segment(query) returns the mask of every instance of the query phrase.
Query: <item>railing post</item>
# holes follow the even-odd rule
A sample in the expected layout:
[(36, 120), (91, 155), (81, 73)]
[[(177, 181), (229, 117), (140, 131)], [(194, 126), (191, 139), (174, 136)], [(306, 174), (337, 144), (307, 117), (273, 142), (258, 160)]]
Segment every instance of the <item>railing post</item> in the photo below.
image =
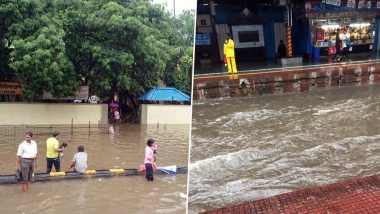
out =
[(71, 120), (71, 135), (73, 135), (73, 117)]

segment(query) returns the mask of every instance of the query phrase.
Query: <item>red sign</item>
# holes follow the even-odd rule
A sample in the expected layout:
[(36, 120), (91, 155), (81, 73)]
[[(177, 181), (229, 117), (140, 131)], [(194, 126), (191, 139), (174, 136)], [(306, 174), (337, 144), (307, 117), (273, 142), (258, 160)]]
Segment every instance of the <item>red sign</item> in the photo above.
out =
[(324, 29), (321, 29), (317, 28), (316, 31), (316, 40), (319, 41), (324, 41), (325, 40), (324, 35), (324, 31), (325, 33)]

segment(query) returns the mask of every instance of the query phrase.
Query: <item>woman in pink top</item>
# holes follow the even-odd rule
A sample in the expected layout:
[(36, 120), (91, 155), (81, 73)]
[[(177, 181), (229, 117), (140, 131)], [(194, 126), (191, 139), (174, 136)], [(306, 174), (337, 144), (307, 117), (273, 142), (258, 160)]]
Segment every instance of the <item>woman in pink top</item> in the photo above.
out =
[(154, 145), (154, 140), (152, 139), (148, 139), (146, 148), (145, 149), (145, 157), (144, 162), (146, 170), (146, 177), (148, 181), (153, 181), (153, 171), (154, 155), (154, 151), (152, 147), (153, 143)]

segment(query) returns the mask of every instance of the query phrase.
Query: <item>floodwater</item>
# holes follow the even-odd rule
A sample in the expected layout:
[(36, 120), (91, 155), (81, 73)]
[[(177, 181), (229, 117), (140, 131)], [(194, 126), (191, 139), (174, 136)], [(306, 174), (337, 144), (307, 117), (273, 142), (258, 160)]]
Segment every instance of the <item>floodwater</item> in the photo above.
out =
[(222, 100), (216, 100), (194, 103), (193, 108), (192, 139), (189, 190), (189, 213), (193, 213), (241, 203), (246, 201), (259, 199), (315, 185), (320, 185), (355, 177), (360, 177), (380, 173), (380, 85), (374, 86), (343, 88), (277, 96), (272, 95), (250, 98)]
[[(0, 185), (0, 207), (1, 213), (126, 213), (186, 213), (187, 174), (178, 174), (176, 175), (156, 175), (154, 182), (147, 182), (144, 176), (129, 176), (105, 178), (96, 178), (36, 183), (30, 184), (28, 193), (21, 193), (18, 185)], [(68, 171), (67, 167), (71, 162), (78, 145), (83, 144), (88, 155), (88, 169), (136, 168), (143, 163), (146, 140), (153, 137), (158, 145), (158, 151), (157, 162), (159, 166), (173, 165), (182, 166), (187, 166), (188, 159), (189, 125), (159, 125), (145, 126), (137, 124), (122, 124), (116, 131), (115, 135), (104, 134), (104, 129), (91, 129), (90, 136), (88, 129), (82, 128), (73, 132), (61, 133), (59, 140), (71, 138), (71, 144), (67, 147), (61, 160), (61, 170)], [(17, 136), (11, 135), (4, 131), (0, 133), (0, 174), (14, 174), (17, 146), (23, 139), (23, 135)], [(38, 156), (39, 164), (37, 172), (46, 172), (46, 146), (45, 142), (49, 135), (39, 134), (32, 138), (38, 142)]]

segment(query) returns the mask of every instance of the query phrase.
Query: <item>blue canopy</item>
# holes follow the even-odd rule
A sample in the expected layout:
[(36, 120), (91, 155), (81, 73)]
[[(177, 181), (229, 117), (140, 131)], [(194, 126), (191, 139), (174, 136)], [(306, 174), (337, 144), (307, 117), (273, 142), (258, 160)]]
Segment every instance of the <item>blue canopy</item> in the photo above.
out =
[(150, 90), (146, 93), (138, 98), (141, 101), (179, 101), (177, 102), (186, 101), (190, 101), (190, 96), (180, 91), (175, 88), (169, 87), (158, 87)]

